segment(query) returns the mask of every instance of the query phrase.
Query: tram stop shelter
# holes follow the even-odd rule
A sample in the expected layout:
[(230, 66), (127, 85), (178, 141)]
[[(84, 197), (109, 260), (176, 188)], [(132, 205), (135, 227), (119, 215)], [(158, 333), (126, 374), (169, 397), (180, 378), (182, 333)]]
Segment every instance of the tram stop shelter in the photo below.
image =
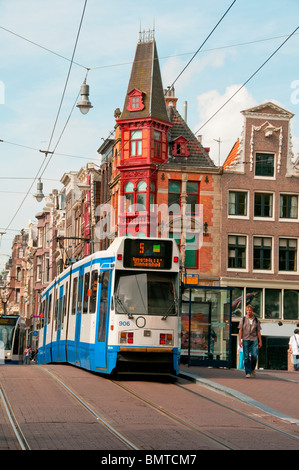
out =
[(185, 277), (182, 288), (181, 307), (181, 362), (189, 365), (219, 367), (231, 368), (231, 326), (232, 304), (232, 287), (204, 286), (192, 285), (193, 281), (195, 285), (197, 281), (196, 275), (190, 280)]

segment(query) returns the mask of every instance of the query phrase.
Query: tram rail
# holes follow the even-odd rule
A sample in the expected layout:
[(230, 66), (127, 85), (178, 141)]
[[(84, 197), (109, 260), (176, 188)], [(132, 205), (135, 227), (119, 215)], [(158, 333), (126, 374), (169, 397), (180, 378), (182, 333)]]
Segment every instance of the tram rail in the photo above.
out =
[(13, 434), (21, 450), (31, 450), (30, 446), (19, 424), (12, 407), (3, 387), (1, 383), (0, 386), (0, 398), (2, 402), (7, 417), (10, 423)]

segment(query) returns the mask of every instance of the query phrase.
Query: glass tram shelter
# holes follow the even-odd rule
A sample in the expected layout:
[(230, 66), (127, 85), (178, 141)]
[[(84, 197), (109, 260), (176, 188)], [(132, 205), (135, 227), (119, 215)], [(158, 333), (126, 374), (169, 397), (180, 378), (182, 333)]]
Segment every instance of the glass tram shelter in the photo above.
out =
[(231, 368), (231, 324), (232, 302), (232, 287), (223, 287), (197, 286), (198, 280), (196, 275), (189, 275), (184, 277), (184, 281), (182, 289), (181, 310), (181, 362), (190, 365), (220, 367)]

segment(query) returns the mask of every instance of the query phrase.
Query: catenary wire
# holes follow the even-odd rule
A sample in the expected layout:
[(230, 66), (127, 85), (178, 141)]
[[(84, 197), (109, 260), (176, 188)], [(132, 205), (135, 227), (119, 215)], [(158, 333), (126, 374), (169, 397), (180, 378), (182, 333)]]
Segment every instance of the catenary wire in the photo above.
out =
[(214, 27), (212, 30), (201, 45), (197, 50), (192, 57), (185, 66), (177, 77), (173, 82), (170, 87), (171, 88), (173, 87), (176, 82), (184, 72), (204, 45), (216, 29), (227, 14), (232, 7), (236, 2), (238, 0), (234, 0), (226, 11), (222, 16), (218, 22)]
[[(48, 150), (45, 152), (45, 156), (43, 161), (38, 171), (36, 176), (31, 185), (12, 218), (7, 226), (6, 230), (8, 229), (19, 212), (24, 202), (25, 201), (41, 171), (41, 175), (43, 174), (51, 159), (54, 153), (52, 153), (45, 166), (44, 170), (42, 171), (42, 168), (47, 159), (47, 155), (49, 154), (52, 141), (60, 113), (67, 86), (69, 79), (74, 57), (77, 46), (80, 33), (87, 4), (87, 0), (85, 0), (80, 22), (76, 38), (72, 56), (72, 60), (70, 64), (65, 84), (59, 106), (48, 146)], [(65, 125), (62, 132), (63, 133), (65, 129), (66, 125)], [(61, 138), (62, 134), (61, 134), (58, 141), (59, 142)], [(73, 111), (74, 105), (72, 109)], [(67, 121), (69, 121), (69, 117)], [(58, 142), (56, 146), (57, 148)]]
[(195, 133), (196, 134), (214, 118), (231, 100), (239, 93), (241, 89), (243, 89), (250, 80), (264, 67), (267, 63), (281, 48), (296, 32), (299, 28), (299, 25), (280, 45), (264, 62), (239, 88), (221, 107), (219, 107), (217, 111), (206, 121), (205, 122)]

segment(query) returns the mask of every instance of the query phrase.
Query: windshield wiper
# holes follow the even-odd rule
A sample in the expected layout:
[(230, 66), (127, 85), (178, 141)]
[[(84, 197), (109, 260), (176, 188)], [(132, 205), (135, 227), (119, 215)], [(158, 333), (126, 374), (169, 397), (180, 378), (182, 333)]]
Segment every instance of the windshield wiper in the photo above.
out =
[(129, 319), (133, 319), (133, 315), (129, 312), (128, 311), (126, 307), (123, 303), (121, 299), (116, 295), (115, 296), (116, 302), (121, 306), (124, 311), (128, 316)]
[(170, 313), (173, 307), (175, 307), (175, 301), (173, 301), (164, 315), (163, 314), (162, 320), (166, 320)]

